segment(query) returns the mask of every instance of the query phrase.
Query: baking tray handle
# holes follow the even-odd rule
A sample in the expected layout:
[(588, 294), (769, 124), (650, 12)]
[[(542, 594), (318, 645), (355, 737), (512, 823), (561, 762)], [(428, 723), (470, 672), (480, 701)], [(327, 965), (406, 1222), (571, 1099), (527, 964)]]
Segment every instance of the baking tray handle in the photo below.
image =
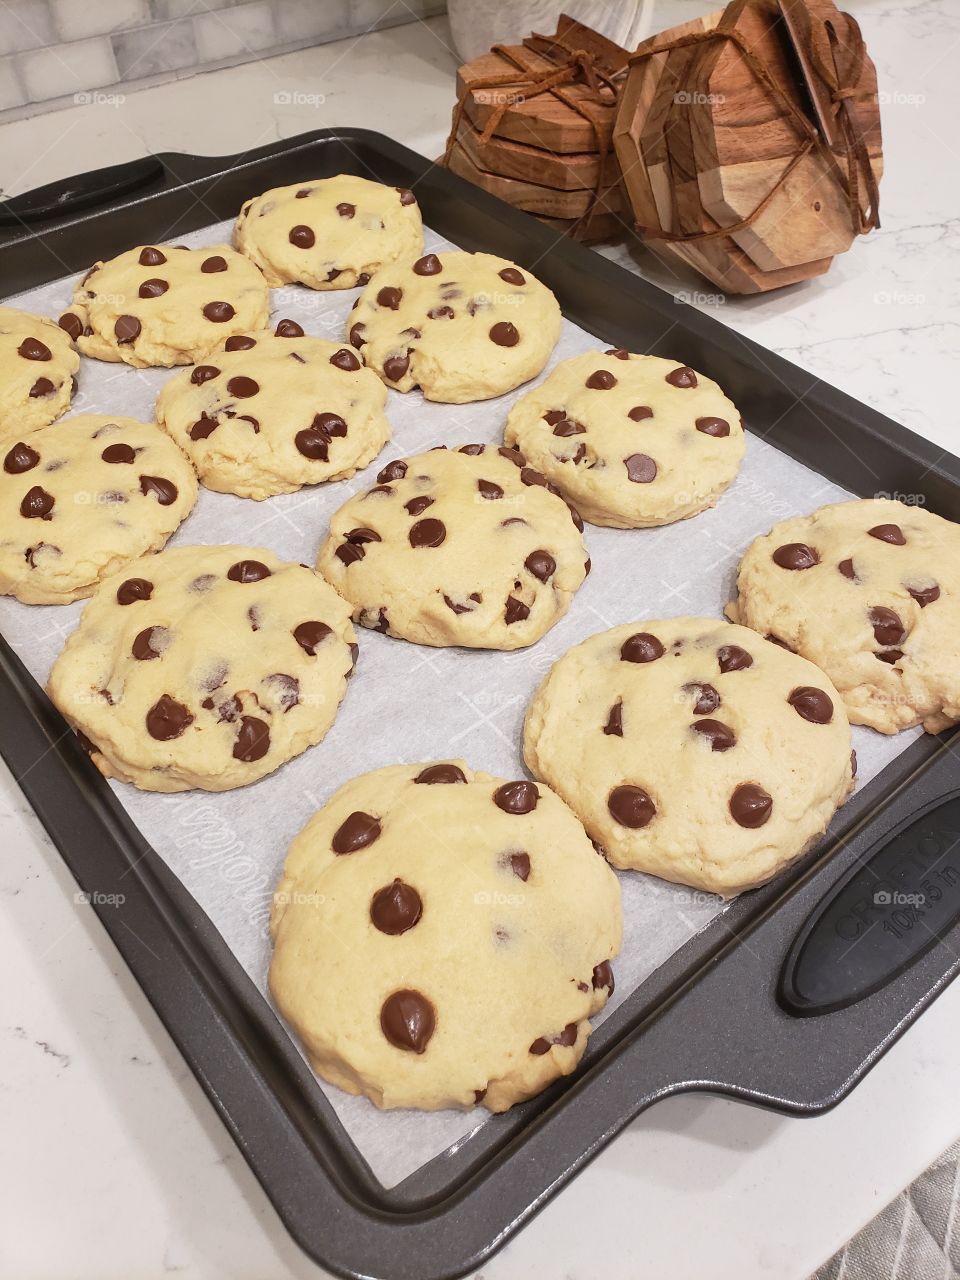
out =
[(149, 156), (62, 179), (0, 202), (0, 226), (24, 226), (75, 213), (101, 205), (107, 205), (123, 196), (158, 183), (165, 175), (164, 163), (157, 156)]

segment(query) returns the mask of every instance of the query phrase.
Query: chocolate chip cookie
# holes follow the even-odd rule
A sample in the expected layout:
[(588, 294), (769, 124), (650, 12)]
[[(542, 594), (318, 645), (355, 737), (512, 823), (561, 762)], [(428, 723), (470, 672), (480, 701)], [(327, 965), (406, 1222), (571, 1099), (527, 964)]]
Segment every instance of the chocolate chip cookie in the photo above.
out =
[(413, 192), (350, 175), (341, 175), (269, 190), (243, 204), (234, 231), (234, 245), (260, 268), (270, 286), (298, 282), (318, 290), (346, 289), (365, 284), (386, 263), (415, 258), (424, 249), (420, 211)]
[(713, 505), (735, 477), (744, 453), (744, 435), (738, 411), (714, 381), (675, 361), (614, 350), (583, 354), (561, 362), (545, 381), (520, 399), (510, 413), (505, 432), (506, 444), (518, 446), (536, 466), (574, 502), (584, 519), (596, 524), (624, 528), (661, 525), (692, 516)]
[(589, 569), (578, 516), (517, 450), (476, 444), (450, 452), (442, 447), (409, 459), (392, 461), (379, 472), (377, 486), (348, 500), (331, 518), (330, 534), (320, 551), (319, 570), (354, 607), (354, 617), (364, 626), (422, 644), (510, 650), (532, 644), (561, 618)]
[(70, 338), (54, 321), (7, 307), (0, 307), (0, 442), (13, 439), (49, 425), (69, 409), (80, 361)]
[(158, 427), (131, 419), (81, 414), (36, 431), (5, 447), (0, 475), (0, 594), (11, 595), (26, 603), (61, 604), (91, 595), (100, 580), (145, 553), (161, 548), (192, 509), (197, 497), (197, 481), (188, 459)]
[(204, 486), (256, 500), (294, 491), (305, 485), (346, 478), (371, 461), (390, 437), (390, 428), (383, 411), (387, 396), (384, 386), (350, 348), (304, 334), (303, 328), (291, 320), (281, 320), (275, 331), (233, 336), (205, 357), (205, 362), (168, 380), (157, 402), (158, 421), (194, 461)]
[(919, 507), (884, 498), (830, 504), (809, 515), (785, 520), (750, 545), (738, 569), (738, 601), (727, 610), (738, 621), (793, 648), (825, 669), (841, 693), (851, 721), (889, 734), (920, 724), (929, 732), (939, 732), (960, 719), (960, 526)]
[(105, 262), (96, 263), (77, 286), (71, 306), (60, 318), (59, 325), (76, 343), (82, 354), (105, 361), (122, 362), (136, 367), (171, 366), (194, 363), (229, 336), (264, 328), (269, 314), (269, 291), (261, 273), (248, 259), (224, 244), (201, 249), (164, 246), (135, 247)]
[(49, 682), (50, 697), (84, 741), (100, 771), (149, 791), (176, 792), (195, 788), (222, 792), (256, 781), (323, 738), (333, 722), (355, 662), (356, 644), (347, 606), (319, 576), (304, 566), (284, 562), (265, 549), (236, 546), (183, 546), (135, 562), (103, 582), (53, 668)]
[(381, 1107), (468, 1108), (481, 1104), (501, 1112), (576, 1069), (591, 1029), (588, 1019), (604, 1006), (614, 984), (612, 964), (622, 942), (619, 883), (567, 807), (548, 789), (528, 781), (506, 781), (473, 771), (461, 761), (388, 767), (354, 778), (335, 793), (292, 843), (275, 897), (270, 990), (281, 1012), (297, 1032), (318, 1075), (352, 1094), (363, 1094)]
[(802, 853), (824, 830), (854, 784), (850, 729), (842, 702), (830, 679), (811, 663), (744, 628), (700, 617), (629, 623), (594, 636), (569, 651), (553, 667), (531, 701), (525, 722), (524, 751), (527, 766), (565, 799), (615, 866), (639, 870), (728, 897), (767, 881)]
[(348, 320), (348, 338), (389, 386), (405, 393), (418, 385), (428, 400), (462, 404), (498, 396), (534, 377), (542, 370), (559, 337), (561, 315), (554, 295), (530, 273), (503, 259), (485, 253), (431, 252), (411, 263), (384, 267), (366, 286)]

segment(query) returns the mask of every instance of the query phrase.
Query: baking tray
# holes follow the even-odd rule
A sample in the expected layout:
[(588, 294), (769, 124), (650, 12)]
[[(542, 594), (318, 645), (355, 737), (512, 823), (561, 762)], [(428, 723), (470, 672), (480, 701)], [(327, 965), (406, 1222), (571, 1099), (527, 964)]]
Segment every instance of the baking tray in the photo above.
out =
[[(742, 897), (668, 959), (596, 1029), (577, 1075), (505, 1114), (388, 1190), (371, 1175), (286, 1032), (193, 898), (140, 834), (32, 677), (0, 637), (0, 752), (294, 1237), (311, 1257), (339, 1275), (422, 1280), (459, 1275), (479, 1265), (632, 1118), (660, 1098), (683, 1091), (709, 1091), (797, 1115), (816, 1114), (839, 1101), (960, 968), (960, 771), (953, 750), (960, 736), (923, 737), (909, 746), (846, 805), (817, 849), (770, 885)], [(495, 252), (533, 270), (556, 294), (567, 317), (608, 344), (682, 360), (722, 382), (754, 433), (851, 492), (908, 494), (948, 518), (960, 521), (960, 464), (902, 427), (595, 254), (572, 243), (382, 135), (360, 130), (324, 130), (233, 157), (160, 155), (57, 183), (0, 206), (0, 295), (10, 295), (66, 275), (136, 243), (168, 240), (234, 215), (244, 200), (268, 187), (347, 171), (415, 189), (428, 225), (466, 248)]]

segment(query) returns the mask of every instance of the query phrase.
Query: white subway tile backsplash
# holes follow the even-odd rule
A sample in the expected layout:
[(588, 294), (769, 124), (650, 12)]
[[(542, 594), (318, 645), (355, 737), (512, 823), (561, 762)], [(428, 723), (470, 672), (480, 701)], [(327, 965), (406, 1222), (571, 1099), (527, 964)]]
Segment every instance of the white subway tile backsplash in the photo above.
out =
[(347, 0), (273, 0), (274, 17), (280, 39), (285, 44), (343, 34), (352, 28), (349, 11), (351, 7)]
[(212, 62), (245, 54), (254, 55), (279, 43), (275, 30), (270, 3), (260, 2), (233, 7), (216, 12), (209, 12), (193, 17), (193, 25), (198, 56), (201, 62)]
[(0, 0), (0, 118), (56, 108), (61, 99), (85, 95), (94, 103), (110, 97), (123, 101), (123, 90), (140, 82), (161, 80), (214, 66), (249, 61), (283, 51), (408, 22), (444, 10), (446, 0)]
[(96, 35), (107, 34), (127, 28), (144, 25), (152, 20), (148, 0), (93, 0), (85, 3), (80, 0), (49, 0), (60, 41), (73, 41)]
[(5, 0), (0, 6), (0, 54), (7, 55), (45, 46), (55, 42), (58, 38), (53, 23), (52, 15), (47, 0)]
[(0, 111), (6, 110), (23, 105), (26, 101), (26, 94), (18, 76), (14, 58), (10, 57), (0, 58)]
[(138, 79), (195, 65), (198, 60), (191, 19), (181, 19), (171, 22), (158, 24), (113, 34), (112, 43), (120, 79), (125, 81)]
[(118, 78), (116, 66), (108, 37), (100, 37), (29, 51), (18, 56), (18, 68), (29, 101), (34, 102), (80, 93), (115, 83)]

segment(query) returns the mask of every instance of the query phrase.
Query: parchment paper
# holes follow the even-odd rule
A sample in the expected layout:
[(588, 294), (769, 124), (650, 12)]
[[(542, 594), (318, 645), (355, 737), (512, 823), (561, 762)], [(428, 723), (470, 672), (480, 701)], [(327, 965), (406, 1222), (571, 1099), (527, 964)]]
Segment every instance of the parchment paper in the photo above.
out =
[[(851, 495), (751, 434), (741, 474), (713, 511), (657, 530), (617, 531), (587, 525), (585, 538), (594, 567), (566, 617), (533, 648), (510, 653), (425, 648), (359, 628), (360, 661), (337, 720), (324, 742), (255, 785), (223, 794), (150, 795), (123, 784), (110, 784), (136, 824), (197, 900), (265, 997), (270, 951), (267, 926), (271, 893), (291, 839), (338, 786), (355, 774), (389, 764), (463, 756), (473, 767), (507, 778), (525, 776), (520, 753), (523, 711), (541, 677), (561, 654), (588, 635), (626, 621), (686, 614), (719, 616), (732, 591), (736, 565), (748, 543), (778, 520)], [(367, 488), (386, 460), (423, 452), (433, 445), (499, 441), (508, 410), (529, 385), (505, 397), (464, 407), (429, 404), (417, 393), (388, 393), (393, 438), (375, 463), (349, 481), (307, 489), (260, 503), (202, 490), (197, 507), (170, 544), (229, 542), (264, 546), (293, 561), (313, 563), (331, 514), (355, 491)], [(620, 874), (626, 927), (609, 1012), (676, 950), (724, 909), (720, 899), (636, 873)], [(380, 1112), (371, 1104), (321, 1083), (354, 1143), (384, 1186), (392, 1186), (488, 1120), (488, 1112)], [(151, 421), (157, 394), (172, 370), (143, 370), (83, 359), (73, 412), (111, 412)], [(29, 670), (42, 684), (83, 604), (43, 607), (0, 599), (0, 628)], [(272, 323), (289, 316), (311, 333), (341, 341), (357, 290), (321, 293), (290, 287), (272, 291)], [(854, 728), (861, 785), (908, 745), (917, 733), (889, 737)], [(71, 301), (75, 278), (66, 278), (7, 301), (25, 310), (57, 317)], [(563, 358), (608, 345), (567, 321), (547, 371)], [(186, 236), (190, 246), (230, 242), (229, 222)], [(427, 251), (455, 247), (428, 231)]]

